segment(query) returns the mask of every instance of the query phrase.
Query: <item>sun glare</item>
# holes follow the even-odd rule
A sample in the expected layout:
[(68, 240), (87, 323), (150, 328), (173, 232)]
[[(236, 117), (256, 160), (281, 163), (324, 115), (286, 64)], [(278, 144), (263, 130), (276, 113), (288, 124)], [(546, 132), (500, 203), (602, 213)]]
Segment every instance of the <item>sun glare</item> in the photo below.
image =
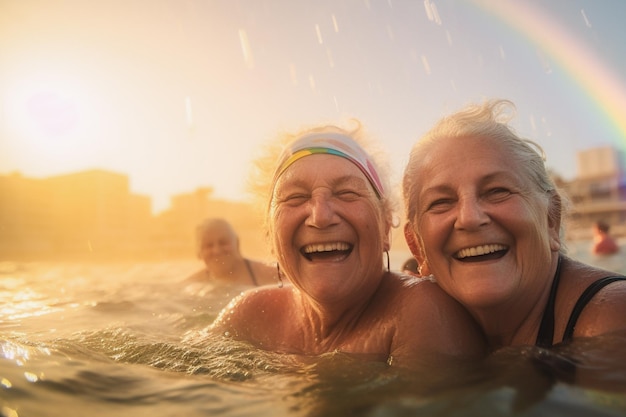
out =
[(85, 152), (89, 152), (89, 146), (85, 142), (89, 139), (85, 137), (86, 129), (94, 120), (87, 94), (76, 81), (47, 75), (24, 77), (10, 86), (4, 97), (3, 107), (6, 113), (7, 138), (12, 152), (22, 163), (23, 169), (28, 172), (37, 171), (38, 164), (56, 165), (82, 158)]

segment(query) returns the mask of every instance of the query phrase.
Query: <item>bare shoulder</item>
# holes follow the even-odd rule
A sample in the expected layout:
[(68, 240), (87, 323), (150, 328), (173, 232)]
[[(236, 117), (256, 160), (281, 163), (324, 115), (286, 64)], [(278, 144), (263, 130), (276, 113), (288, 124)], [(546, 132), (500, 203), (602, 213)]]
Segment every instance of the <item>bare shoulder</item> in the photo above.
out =
[(291, 306), (292, 292), (290, 287), (281, 288), (268, 286), (253, 288), (243, 292), (232, 300), (220, 313), (211, 326), (211, 331), (230, 335), (238, 339), (254, 342), (264, 339), (271, 327), (278, 325), (277, 321), (284, 317), (283, 311)]
[(216, 323), (223, 321), (236, 322), (241, 320), (250, 321), (258, 317), (265, 315), (272, 314), (281, 308), (284, 304), (285, 299), (291, 295), (291, 289), (287, 287), (283, 288), (273, 287), (268, 286), (248, 289), (232, 299), (228, 305), (222, 310), (216, 320)]
[[(589, 337), (620, 330), (626, 329), (626, 279), (619, 279), (611, 282), (604, 286), (591, 297), (582, 311), (576, 324), (575, 335)], [(623, 277), (622, 275), (609, 271), (604, 270), (570, 260), (569, 271), (571, 278), (576, 284), (572, 286), (575, 292), (570, 298), (574, 300), (572, 304), (582, 296), (583, 292), (593, 284), (606, 277)]]
[(591, 299), (583, 310), (577, 322), (575, 334), (589, 337), (626, 329), (626, 280), (618, 280), (610, 283), (598, 291)]
[(440, 287), (433, 276), (423, 277), (418, 277), (406, 275), (399, 275), (394, 277), (396, 281), (396, 291), (399, 305), (404, 309), (408, 309), (412, 311), (419, 311), (429, 314), (435, 314), (449, 310), (455, 312), (459, 312), (463, 315), (467, 314), (464, 308), (444, 291)]
[(434, 279), (407, 280), (404, 276), (399, 276), (395, 285), (400, 285), (396, 288), (393, 306), (398, 332), (394, 342), (394, 356), (398, 358), (403, 357), (410, 360), (431, 355), (476, 357), (484, 354), (486, 348), (484, 337), (477, 324), (465, 308), (441, 289)]

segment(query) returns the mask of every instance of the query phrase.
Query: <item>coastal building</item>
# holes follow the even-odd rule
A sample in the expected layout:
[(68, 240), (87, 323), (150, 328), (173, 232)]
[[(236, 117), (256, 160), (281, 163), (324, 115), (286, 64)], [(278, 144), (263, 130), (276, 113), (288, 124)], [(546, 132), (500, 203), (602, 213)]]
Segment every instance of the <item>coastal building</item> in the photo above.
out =
[(27, 178), (18, 173), (0, 177), (0, 256), (7, 257), (26, 254), (44, 257), (66, 255), (87, 257), (142, 250), (148, 237), (151, 219), (151, 201), (149, 197), (130, 193), (129, 181), (126, 175), (95, 169), (76, 173), (55, 176), (41, 179)]
[(265, 256), (266, 246), (261, 231), (261, 222), (248, 203), (215, 199), (211, 188), (206, 187), (173, 196), (170, 207), (156, 216), (152, 215), (151, 198), (131, 192), (128, 176), (104, 170), (95, 169), (45, 178), (29, 178), (17, 173), (0, 176), (0, 260), (32, 259), (37, 260), (58, 258), (63, 259), (158, 259), (188, 257), (194, 257), (194, 229), (205, 217), (223, 217), (229, 220), (238, 231), (244, 252), (253, 256)]
[(227, 219), (235, 228), (240, 239), (241, 251), (249, 256), (264, 257), (268, 255), (267, 246), (262, 233), (261, 220), (258, 214), (249, 203), (217, 199), (213, 195), (213, 189), (209, 187), (200, 187), (193, 191), (172, 196), (170, 207), (155, 217), (151, 243), (156, 253), (161, 253), (165, 256), (195, 256), (195, 228), (203, 220), (210, 217), (219, 217)]
[(611, 235), (620, 236), (626, 236), (626, 166), (623, 153), (616, 148), (607, 146), (585, 150), (577, 153), (577, 175), (574, 180), (566, 182), (562, 185), (571, 202), (570, 216), (567, 220), (568, 239), (590, 239), (592, 226), (596, 221), (602, 220), (611, 226)]

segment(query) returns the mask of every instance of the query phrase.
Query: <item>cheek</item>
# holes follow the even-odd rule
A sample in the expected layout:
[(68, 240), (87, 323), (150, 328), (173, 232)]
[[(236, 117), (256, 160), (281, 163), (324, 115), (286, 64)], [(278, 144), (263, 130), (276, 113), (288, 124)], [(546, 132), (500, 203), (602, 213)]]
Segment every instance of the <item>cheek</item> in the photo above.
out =
[(283, 257), (284, 247), (283, 247), (294, 233), (293, 224), (295, 216), (291, 215), (283, 210), (278, 209), (273, 211), (272, 216), (270, 219), (269, 231), (273, 248), (277, 256)]
[(443, 219), (437, 219), (423, 215), (422, 218), (418, 225), (416, 233), (422, 244), (422, 248), (429, 248), (438, 247), (441, 243), (446, 235), (443, 229), (444, 223)]
[(530, 234), (532, 240), (536, 241), (542, 246), (550, 246), (550, 229), (548, 219), (548, 212), (547, 201), (543, 204), (533, 204), (530, 202), (526, 202), (525, 207), (521, 208), (517, 213), (513, 210), (510, 211), (510, 215), (513, 221), (518, 220), (518, 228), (521, 234), (522, 233)]

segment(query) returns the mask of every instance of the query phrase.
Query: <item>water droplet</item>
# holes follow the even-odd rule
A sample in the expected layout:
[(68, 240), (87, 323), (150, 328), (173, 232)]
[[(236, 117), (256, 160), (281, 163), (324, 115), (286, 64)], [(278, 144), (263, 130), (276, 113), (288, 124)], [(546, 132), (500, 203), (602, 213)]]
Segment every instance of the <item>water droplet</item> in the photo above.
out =
[(251, 49), (249, 43), (246, 31), (240, 28), (239, 34), (242, 51), (246, 65), (251, 69), (254, 67), (254, 62)]
[(4, 406), (0, 408), (0, 415), (8, 417), (18, 417), (18, 415), (17, 411), (6, 406)]
[(439, 25), (442, 23), (436, 6), (432, 1), (428, 0), (424, 0), (424, 5), (426, 12), (427, 18), (435, 23)]
[(588, 28), (592, 28), (592, 26), (590, 22), (587, 17), (585, 12), (584, 9), (581, 9), (581, 14), (584, 20), (586, 25)]
[(427, 58), (425, 57), (427, 56), (422, 55), (421, 58), (424, 69), (427, 75), (430, 75), (431, 73), (431, 69)]
[(315, 27), (316, 33), (318, 40), (319, 44), (323, 44), (323, 39), (322, 37), (320, 28), (318, 24), (316, 24)]
[(312, 91), (315, 91), (316, 87), (315, 85), (315, 81), (313, 77), (313, 75), (309, 75), (309, 83)]
[(336, 17), (333, 13), (331, 17), (333, 24), (334, 30), (337, 34), (339, 31), (338, 24), (336, 18)]
[(24, 375), (27, 381), (32, 382), (37, 382), (39, 378), (38, 377), (37, 375), (31, 372), (24, 372)]

